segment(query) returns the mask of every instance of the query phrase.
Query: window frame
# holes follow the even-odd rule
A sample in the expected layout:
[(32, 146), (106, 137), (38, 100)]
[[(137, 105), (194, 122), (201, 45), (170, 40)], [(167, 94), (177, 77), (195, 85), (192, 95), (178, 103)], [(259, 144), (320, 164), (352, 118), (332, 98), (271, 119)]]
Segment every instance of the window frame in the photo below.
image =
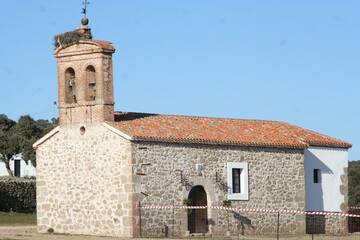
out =
[[(248, 177), (248, 170), (249, 168), (248, 163), (244, 162), (228, 162), (227, 165), (227, 174), (228, 194), (228, 200), (249, 200), (249, 196)], [(240, 193), (234, 193), (233, 184), (233, 169), (241, 169), (240, 172)]]

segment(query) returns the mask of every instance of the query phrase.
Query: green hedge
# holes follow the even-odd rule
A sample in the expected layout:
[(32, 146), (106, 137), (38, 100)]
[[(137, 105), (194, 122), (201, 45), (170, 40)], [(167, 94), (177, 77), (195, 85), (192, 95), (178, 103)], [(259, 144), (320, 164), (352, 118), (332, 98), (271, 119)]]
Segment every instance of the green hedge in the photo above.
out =
[(27, 213), (32, 213), (36, 211), (36, 181), (33, 179), (11, 178), (0, 178), (0, 211), (5, 212), (14, 211), (12, 212)]

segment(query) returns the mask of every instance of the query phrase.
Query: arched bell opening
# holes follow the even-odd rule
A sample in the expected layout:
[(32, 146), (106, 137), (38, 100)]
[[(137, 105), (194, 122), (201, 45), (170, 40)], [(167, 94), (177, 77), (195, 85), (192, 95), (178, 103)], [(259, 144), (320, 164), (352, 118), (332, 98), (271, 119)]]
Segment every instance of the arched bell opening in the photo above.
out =
[(77, 102), (76, 97), (76, 81), (75, 72), (73, 68), (68, 68), (65, 72), (65, 102), (68, 103), (75, 103)]
[(86, 75), (85, 73), (86, 81), (86, 101), (95, 101), (97, 98), (97, 94), (96, 90), (97, 86), (96, 79), (96, 72), (94, 67), (90, 65), (86, 69)]

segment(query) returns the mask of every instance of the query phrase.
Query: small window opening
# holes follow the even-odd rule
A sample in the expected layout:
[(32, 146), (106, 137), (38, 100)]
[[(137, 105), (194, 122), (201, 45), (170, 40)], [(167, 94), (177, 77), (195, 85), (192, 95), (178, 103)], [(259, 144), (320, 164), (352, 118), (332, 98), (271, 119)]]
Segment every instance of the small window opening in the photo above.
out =
[(83, 135), (85, 134), (86, 130), (84, 126), (83, 126), (81, 127), (80, 128), (80, 134)]
[(320, 179), (321, 175), (320, 177), (321, 172), (320, 169), (314, 169), (313, 172), (313, 182), (316, 183), (320, 183)]
[(95, 101), (97, 97), (96, 86), (96, 75), (95, 68), (91, 65), (86, 68), (86, 80), (87, 84), (86, 95), (86, 100), (89, 101)]
[(76, 82), (75, 73), (74, 69), (70, 68), (68, 68), (65, 73), (65, 97), (66, 103), (75, 103), (77, 102), (76, 95)]
[(242, 169), (237, 168), (233, 168), (232, 171), (232, 179), (233, 193), (241, 193), (241, 179), (240, 181), (241, 173)]

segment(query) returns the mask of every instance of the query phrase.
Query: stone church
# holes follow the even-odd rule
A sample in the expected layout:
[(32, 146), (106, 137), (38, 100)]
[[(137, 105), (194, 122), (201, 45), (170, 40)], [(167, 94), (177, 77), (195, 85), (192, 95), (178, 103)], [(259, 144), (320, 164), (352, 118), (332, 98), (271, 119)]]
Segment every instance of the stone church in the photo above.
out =
[[(210, 208), (193, 210), (177, 209), (173, 219), (168, 212), (139, 210), (138, 206), (182, 206), (184, 201), (195, 206), (222, 206), (226, 202), (236, 208), (282, 209), (309, 211), (345, 212), (347, 208), (347, 171), (349, 143), (284, 122), (256, 120), (170, 115), (114, 111), (112, 55), (116, 50), (110, 42), (91, 39), (91, 30), (85, 23), (67, 39), (59, 37), (54, 54), (58, 65), (58, 78), (59, 126), (34, 144), (37, 154), (37, 216), (38, 232), (44, 233), (51, 228), (57, 233), (126, 237), (143, 236), (155, 236), (163, 227), (164, 222), (172, 222), (175, 237), (195, 233), (204, 233), (225, 236), (228, 224), (234, 226), (246, 218), (245, 234), (260, 232), (265, 233), (276, 224), (274, 217), (264, 213), (238, 212), (243, 218), (235, 218), (232, 212), (229, 224), (226, 219), (226, 212)], [(283, 215), (280, 229), (285, 233), (306, 233), (306, 215)], [(337, 225), (326, 225), (327, 232), (346, 232), (346, 220), (339, 217)], [(231, 227), (230, 234), (236, 233)]]

